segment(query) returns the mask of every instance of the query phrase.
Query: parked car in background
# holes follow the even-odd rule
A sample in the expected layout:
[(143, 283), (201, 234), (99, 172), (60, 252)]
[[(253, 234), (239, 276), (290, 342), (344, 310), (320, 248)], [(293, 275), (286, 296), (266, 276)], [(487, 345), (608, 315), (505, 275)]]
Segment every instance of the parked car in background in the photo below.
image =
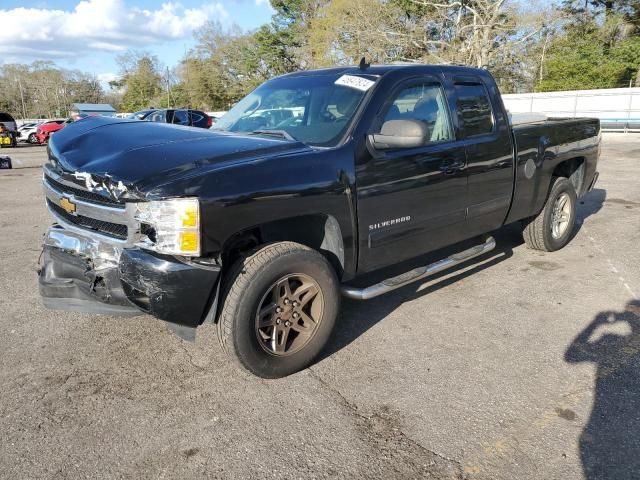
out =
[(47, 122), (29, 122), (22, 125), (18, 128), (17, 135), (17, 140), (20, 142), (27, 142), (33, 144), (38, 143), (36, 136), (38, 126), (39, 126)]
[(36, 137), (37, 143), (42, 144), (48, 143), (49, 137), (55, 132), (65, 127), (65, 126), (70, 123), (74, 120), (70, 118), (65, 120), (63, 119), (59, 119), (46, 122), (41, 125), (37, 127), (36, 133)]
[(8, 130), (14, 132), (18, 131), (17, 130), (17, 125), (14, 118), (8, 113), (4, 112), (0, 112), (0, 123), (3, 123)]
[(142, 120), (151, 113), (152, 113), (158, 110), (159, 109), (152, 108), (139, 111), (126, 115), (127, 116), (125, 118), (129, 119), (133, 119)]
[(207, 112), (204, 112), (212, 118), (212, 123), (214, 124), (223, 116), (228, 112), (225, 111), (211, 111)]
[(210, 128), (213, 124), (213, 118), (202, 111), (189, 109), (155, 109), (151, 110), (146, 110), (134, 113), (130, 118), (135, 118), (141, 120), (162, 123), (166, 123), (203, 128)]
[(3, 124), (6, 130), (5, 134), (5, 138), (10, 138), (10, 146), (16, 146), (17, 142), (17, 136), (16, 138), (17, 130), (17, 125), (13, 117), (8, 113), (4, 112), (0, 112), (0, 124)]

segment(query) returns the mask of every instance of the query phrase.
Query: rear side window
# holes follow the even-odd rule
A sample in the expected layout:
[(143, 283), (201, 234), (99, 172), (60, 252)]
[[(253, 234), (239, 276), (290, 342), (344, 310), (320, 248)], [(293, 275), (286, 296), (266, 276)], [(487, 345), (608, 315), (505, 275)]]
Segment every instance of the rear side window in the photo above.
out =
[(203, 121), (204, 120), (204, 116), (203, 115), (196, 111), (191, 111), (192, 125), (197, 125)]
[(486, 89), (482, 84), (468, 83), (458, 83), (455, 85), (458, 101), (458, 114), (462, 125), (464, 129), (465, 137), (469, 137), (487, 134), (493, 132), (493, 118), (490, 101)]

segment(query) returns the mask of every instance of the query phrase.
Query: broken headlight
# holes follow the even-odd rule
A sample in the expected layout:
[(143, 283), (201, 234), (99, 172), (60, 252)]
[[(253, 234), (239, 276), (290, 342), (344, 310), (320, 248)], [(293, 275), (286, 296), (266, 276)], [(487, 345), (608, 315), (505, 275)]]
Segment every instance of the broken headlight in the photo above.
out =
[(137, 205), (136, 219), (141, 222), (141, 231), (147, 238), (140, 243), (141, 247), (149, 249), (165, 254), (200, 257), (200, 214), (199, 203), (196, 198), (178, 198), (169, 200), (142, 202)]

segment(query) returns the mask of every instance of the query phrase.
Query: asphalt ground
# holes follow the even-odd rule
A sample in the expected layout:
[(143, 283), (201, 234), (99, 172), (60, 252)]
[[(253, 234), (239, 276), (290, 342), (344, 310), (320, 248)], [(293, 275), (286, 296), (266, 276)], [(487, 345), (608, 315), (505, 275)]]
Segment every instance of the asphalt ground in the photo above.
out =
[(11, 158), (13, 169), (40, 167), (46, 160), (46, 146), (38, 145), (34, 145), (20, 142), (16, 148), (9, 148), (5, 147), (0, 149), (0, 157), (4, 157), (7, 156)]
[[(42, 235), (50, 221), (44, 209), (39, 168), (0, 170), (0, 479), (38, 478), (321, 478), (620, 479), (640, 477), (640, 282), (640, 136), (613, 134), (605, 136), (598, 187), (582, 200), (574, 239), (562, 252), (542, 253), (526, 249), (516, 228), (508, 227), (497, 233), (498, 249), (483, 259), (423, 284), (413, 285), (367, 302), (344, 301), (335, 336), (317, 364), (287, 379), (263, 381), (234, 368), (218, 346), (213, 325), (202, 326), (195, 344), (185, 343), (169, 331), (163, 323), (146, 316), (125, 319), (45, 310), (39, 302), (36, 269)], [(30, 152), (42, 156), (42, 147), (22, 147), (15, 153)]]

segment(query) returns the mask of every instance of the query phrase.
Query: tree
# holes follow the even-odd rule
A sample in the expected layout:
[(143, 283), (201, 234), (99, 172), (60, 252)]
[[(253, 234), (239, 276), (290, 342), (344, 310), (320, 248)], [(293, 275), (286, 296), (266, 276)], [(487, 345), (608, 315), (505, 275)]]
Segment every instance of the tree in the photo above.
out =
[(121, 70), (124, 93), (122, 100), (122, 108), (126, 111), (131, 112), (147, 108), (154, 103), (158, 103), (162, 94), (162, 77), (160, 73), (160, 68), (157, 57), (146, 52), (140, 52), (130, 51), (117, 58)]
[(100, 103), (103, 99), (104, 93), (97, 79), (93, 76), (82, 72), (65, 70), (57, 67), (51, 62), (37, 61), (29, 65), (9, 64), (0, 67), (0, 109), (12, 112), (19, 118), (46, 118), (66, 116), (72, 103)]
[(626, 36), (623, 19), (618, 16), (609, 18), (605, 24), (600, 26), (593, 22), (583, 29), (571, 29), (563, 36), (556, 39), (550, 48), (548, 58), (544, 65), (545, 75), (535, 88), (539, 91), (609, 88), (624, 87), (638, 81), (638, 69), (640, 65), (640, 36), (636, 35)]
[(182, 61), (177, 73), (181, 81), (180, 85), (177, 89), (190, 106), (202, 108), (206, 110), (226, 110), (249, 91), (274, 74), (284, 73), (269, 70), (267, 63), (260, 58), (259, 47), (255, 39), (255, 34), (244, 34), (236, 26), (226, 30), (217, 22), (210, 22), (196, 32), (196, 46)]
[(373, 63), (387, 63), (396, 61), (413, 60), (417, 58), (415, 40), (411, 31), (407, 28), (405, 11), (392, 4), (386, 4), (377, 0), (336, 0), (323, 6), (318, 12), (317, 17), (310, 22), (308, 47), (313, 67), (341, 64), (355, 64), (364, 56)]
[(317, 9), (316, 18), (310, 20), (309, 42), (314, 65), (354, 63), (364, 56), (375, 62), (388, 62), (399, 61), (410, 62), (462, 64), (489, 68), (497, 74), (501, 87), (510, 91), (533, 86), (537, 64), (535, 60), (535, 48), (539, 43), (549, 17), (549, 8), (542, 8), (539, 14), (519, 12), (514, 3), (503, 0), (442, 0), (438, 1), (420, 0), (335, 0)]
[(104, 92), (99, 82), (95, 76), (90, 75), (77, 71), (69, 73), (68, 79), (65, 83), (65, 95), (71, 103), (99, 103), (103, 101), (104, 97)]
[(0, 65), (0, 108), (25, 117), (49, 117), (66, 115), (71, 103), (109, 101), (128, 111), (168, 104), (210, 110), (227, 109), (264, 80), (296, 70), (322, 66), (356, 64), (362, 56), (375, 63), (404, 62), (461, 64), (489, 68), (503, 92), (627, 86), (633, 82), (640, 87), (640, 0), (527, 0), (526, 4), (521, 0), (270, 0), (274, 13), (270, 22), (248, 33), (236, 27), (226, 28), (212, 21), (195, 33), (196, 43), (174, 70), (164, 70), (154, 56), (144, 52), (129, 52), (118, 58), (121, 78), (110, 82), (110, 92), (103, 92), (96, 78), (85, 73), (60, 69), (50, 62), (35, 62), (30, 65)]
[(563, 0), (560, 8), (572, 18), (580, 20), (584, 23), (588, 24), (593, 21), (596, 17), (602, 16), (605, 21), (613, 15), (617, 15), (624, 16), (626, 21), (630, 21), (635, 18), (636, 24), (640, 21), (637, 16), (640, 11), (640, 5), (637, 0)]
[(271, 6), (276, 11), (268, 28), (272, 35), (272, 43), (278, 44), (277, 49), (285, 55), (287, 66), (292, 70), (309, 68), (313, 66), (313, 55), (309, 48), (309, 40), (308, 35), (312, 23), (318, 16), (322, 8), (330, 4), (332, 0), (271, 0)]

